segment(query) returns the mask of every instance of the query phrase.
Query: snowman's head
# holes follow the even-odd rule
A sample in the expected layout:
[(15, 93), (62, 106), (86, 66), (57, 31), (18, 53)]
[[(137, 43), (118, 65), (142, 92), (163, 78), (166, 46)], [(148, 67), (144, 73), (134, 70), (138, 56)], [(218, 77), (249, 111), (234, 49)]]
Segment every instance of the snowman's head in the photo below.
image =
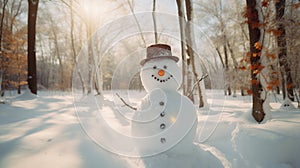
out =
[(158, 88), (166, 90), (176, 90), (179, 88), (181, 81), (181, 72), (179, 67), (175, 61), (171, 59), (165, 58), (161, 58), (157, 59), (153, 59), (146, 62), (143, 66), (140, 73), (141, 80), (144, 87), (147, 92), (149, 92), (154, 89)]

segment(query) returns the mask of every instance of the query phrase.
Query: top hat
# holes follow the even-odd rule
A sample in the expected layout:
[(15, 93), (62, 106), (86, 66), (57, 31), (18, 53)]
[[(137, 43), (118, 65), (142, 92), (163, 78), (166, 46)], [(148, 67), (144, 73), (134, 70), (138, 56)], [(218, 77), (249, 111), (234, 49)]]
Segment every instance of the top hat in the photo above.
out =
[(147, 61), (154, 59), (157, 59), (166, 58), (174, 60), (176, 62), (178, 62), (179, 58), (175, 56), (172, 56), (171, 47), (169, 45), (165, 44), (155, 44), (148, 47), (147, 48), (147, 52), (146, 59), (144, 59), (139, 63), (143, 66)]

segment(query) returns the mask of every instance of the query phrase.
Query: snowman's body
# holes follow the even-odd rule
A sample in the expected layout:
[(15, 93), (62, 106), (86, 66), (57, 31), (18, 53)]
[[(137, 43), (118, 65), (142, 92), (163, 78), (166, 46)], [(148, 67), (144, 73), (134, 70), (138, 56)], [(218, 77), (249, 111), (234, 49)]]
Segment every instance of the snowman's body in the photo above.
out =
[(197, 126), (197, 116), (192, 102), (186, 97), (180, 94), (177, 90), (180, 85), (181, 79), (181, 74), (180, 69), (174, 60), (162, 58), (164, 59), (154, 59), (149, 61), (144, 64), (140, 74), (142, 82), (147, 94), (141, 103), (140, 109), (134, 115), (131, 127), (133, 136), (143, 138), (148, 142), (144, 143), (139, 143), (138, 149), (143, 155), (150, 151), (150, 155), (168, 150), (170, 152), (177, 154), (186, 153), (190, 151), (193, 146), (193, 142)]

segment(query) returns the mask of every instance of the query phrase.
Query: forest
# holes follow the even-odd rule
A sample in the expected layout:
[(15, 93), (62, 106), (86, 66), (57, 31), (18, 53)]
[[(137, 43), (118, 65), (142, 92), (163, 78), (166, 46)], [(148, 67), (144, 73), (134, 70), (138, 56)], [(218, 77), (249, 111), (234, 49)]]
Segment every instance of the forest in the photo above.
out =
[[(299, 102), (300, 86), (300, 51), (299, 8), (300, 4), (298, 0), (210, 0), (188, 0), (164, 1), (130, 1), (64, 0), (1, 0), (0, 5), (1, 9), (0, 40), (0, 72), (1, 92), (4, 97), (4, 91), (15, 90), (19, 93), (28, 86), (35, 95), (40, 90), (51, 90), (70, 91), (74, 86), (73, 77), (79, 75), (81, 88), (85, 94), (93, 93), (100, 94), (104, 90), (115, 88), (141, 90), (142, 86), (137, 71), (139, 65), (134, 61), (127, 60), (129, 55), (138, 59), (134, 52), (154, 43), (167, 43), (173, 46), (174, 53), (180, 56), (183, 77), (181, 89), (186, 96), (195, 84), (194, 94), (188, 97), (201, 107), (203, 103), (200, 82), (196, 82), (208, 72), (208, 77), (204, 81), (206, 89), (223, 89), (225, 95), (231, 96), (242, 95), (253, 95), (253, 104), (260, 112), (267, 95), (273, 94), (282, 94), (283, 98)], [(84, 58), (88, 58), (87, 63), (83, 64)], [(257, 120), (261, 121), (261, 116), (256, 116)], [(138, 33), (130, 34), (131, 29)], [(80, 67), (86, 70), (81, 72)], [(117, 72), (122, 65), (121, 71)]]
[(300, 130), (300, 0), (88, 0), (0, 0), (0, 168), (30, 168), (34, 167), (53, 168), (92, 168), (96, 167), (149, 168), (163, 167), (168, 168), (255, 168), (291, 168), (300, 167)]

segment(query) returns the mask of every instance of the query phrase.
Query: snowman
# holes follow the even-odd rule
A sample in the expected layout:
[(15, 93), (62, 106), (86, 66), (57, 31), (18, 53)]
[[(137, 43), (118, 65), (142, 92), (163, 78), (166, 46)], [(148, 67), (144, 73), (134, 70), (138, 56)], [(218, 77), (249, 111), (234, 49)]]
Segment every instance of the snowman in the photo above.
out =
[(177, 64), (179, 58), (172, 55), (170, 46), (165, 44), (156, 44), (148, 47), (146, 59), (142, 60), (140, 63), (142, 66), (140, 73), (141, 80), (147, 94), (142, 100), (140, 106), (133, 116), (131, 123), (131, 129), (132, 137), (136, 138), (137, 149), (142, 156), (147, 156), (165, 152), (175, 154), (187, 154), (194, 148), (193, 143), (197, 127), (197, 116), (193, 104), (189, 99), (178, 92), (181, 81), (181, 72), (179, 67)]

